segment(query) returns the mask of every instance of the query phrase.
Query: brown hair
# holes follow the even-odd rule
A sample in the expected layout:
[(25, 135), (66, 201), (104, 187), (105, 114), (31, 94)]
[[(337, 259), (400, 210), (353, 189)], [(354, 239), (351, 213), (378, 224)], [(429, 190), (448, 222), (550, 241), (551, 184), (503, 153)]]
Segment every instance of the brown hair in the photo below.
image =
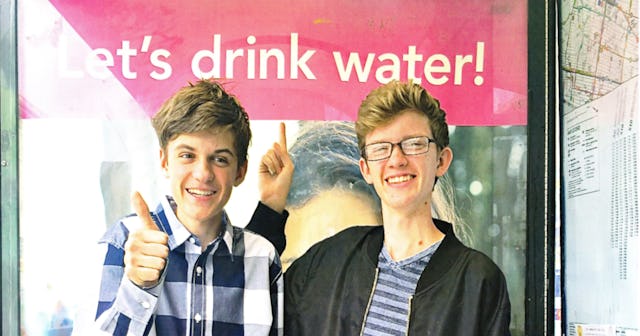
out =
[(245, 163), (247, 159), (247, 152), (251, 139), (251, 133), (248, 116), (236, 97), (226, 92), (219, 82), (206, 80), (201, 80), (194, 84), (190, 83), (178, 91), (163, 104), (151, 121), (157, 135), (160, 146), (165, 150), (168, 143), (180, 135), (209, 130), (225, 131), (230, 130), (234, 136), (234, 144), (239, 166)]

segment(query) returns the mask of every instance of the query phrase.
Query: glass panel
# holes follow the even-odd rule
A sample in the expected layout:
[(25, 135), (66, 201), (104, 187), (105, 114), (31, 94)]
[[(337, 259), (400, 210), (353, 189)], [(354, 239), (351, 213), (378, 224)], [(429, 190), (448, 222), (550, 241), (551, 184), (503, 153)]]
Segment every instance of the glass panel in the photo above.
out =
[(286, 120), (290, 139), (295, 139), (304, 121), (354, 121), (361, 99), (373, 88), (393, 78), (418, 81), (437, 97), (447, 112), (455, 161), (448, 174), (455, 190), (454, 200), (471, 237), (469, 243), (495, 260), (507, 277), (513, 310), (512, 335), (524, 333), (525, 215), (526, 194), (527, 52), (527, 3), (498, 0), (476, 1), (418, 1), (399, 3), (382, 1), (362, 6), (356, 2), (328, 1), (301, 1), (295, 13), (283, 18), (283, 1), (263, 2), (261, 6), (239, 8), (237, 1), (198, 2), (133, 0), (96, 2), (35, 0), (19, 2), (20, 182), (21, 299), (23, 335), (67, 335), (84, 318), (91, 319), (95, 311), (84, 308), (94, 305), (102, 261), (96, 242), (117, 219), (131, 212), (129, 194), (138, 189), (152, 205), (168, 190), (159, 163), (156, 137), (148, 121), (165, 99), (178, 88), (200, 77), (222, 77), (250, 114), (254, 136), (247, 178), (236, 190), (226, 208), (234, 224), (244, 227), (258, 198), (256, 169), (260, 157), (277, 138), (278, 120)]
[(526, 236), (527, 130), (525, 126), (509, 126), (507, 127), (456, 127), (451, 137), (451, 146), (454, 150), (454, 159), (450, 172), (456, 192), (456, 206), (470, 235), (468, 244), (490, 256), (506, 274), (512, 308), (512, 335), (524, 335), (525, 270)]

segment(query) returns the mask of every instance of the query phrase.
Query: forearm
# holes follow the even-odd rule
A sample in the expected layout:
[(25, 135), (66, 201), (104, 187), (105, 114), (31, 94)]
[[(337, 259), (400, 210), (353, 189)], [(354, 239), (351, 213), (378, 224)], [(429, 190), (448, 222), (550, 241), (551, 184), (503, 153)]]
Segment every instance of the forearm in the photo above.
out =
[(97, 308), (94, 317), (93, 329), (102, 331), (111, 334), (144, 335), (144, 332), (151, 320), (157, 304), (163, 280), (155, 287), (148, 289), (142, 289), (129, 280), (126, 276), (124, 270), (124, 250), (109, 243), (104, 259), (104, 264), (102, 268)]
[(108, 308), (104, 309), (96, 319), (95, 324), (96, 329), (106, 332), (113, 335), (122, 334), (138, 336), (143, 336), (148, 328), (158, 302), (158, 297), (153, 290), (145, 290), (138, 287), (126, 278), (121, 283), (114, 301), (109, 303), (101, 302), (100, 306), (105, 307), (110, 304)]

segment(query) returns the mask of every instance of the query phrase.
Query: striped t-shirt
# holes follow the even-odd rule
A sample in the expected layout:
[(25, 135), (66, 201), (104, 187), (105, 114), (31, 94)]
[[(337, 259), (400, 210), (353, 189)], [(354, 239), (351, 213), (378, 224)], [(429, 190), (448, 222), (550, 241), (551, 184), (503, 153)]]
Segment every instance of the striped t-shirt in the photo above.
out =
[(423, 271), (442, 240), (440, 240), (416, 255), (400, 261), (394, 261), (384, 245), (378, 257), (378, 264), (379, 272), (370, 306), (366, 318), (363, 335), (369, 336), (396, 335), (406, 335), (409, 317), (410, 299), (414, 294), (417, 283)]

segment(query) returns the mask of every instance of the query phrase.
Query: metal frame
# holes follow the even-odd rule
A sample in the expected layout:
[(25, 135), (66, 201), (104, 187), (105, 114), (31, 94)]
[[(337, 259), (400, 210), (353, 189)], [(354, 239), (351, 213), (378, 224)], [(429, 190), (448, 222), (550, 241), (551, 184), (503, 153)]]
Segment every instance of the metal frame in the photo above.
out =
[(529, 0), (528, 39), (528, 139), (527, 216), (527, 264), (525, 298), (525, 334), (530, 335), (554, 335), (554, 276), (556, 197), (555, 183), (556, 147), (556, 63), (556, 2), (547, 0), (543, 3)]
[(1, 131), (0, 144), (0, 198), (1, 262), (0, 273), (2, 277), (1, 290), (1, 308), (2, 316), (1, 335), (20, 335), (20, 308), (19, 265), (18, 196), (18, 123), (17, 46), (17, 0), (0, 0), (0, 51), (0, 106), (0, 127)]

